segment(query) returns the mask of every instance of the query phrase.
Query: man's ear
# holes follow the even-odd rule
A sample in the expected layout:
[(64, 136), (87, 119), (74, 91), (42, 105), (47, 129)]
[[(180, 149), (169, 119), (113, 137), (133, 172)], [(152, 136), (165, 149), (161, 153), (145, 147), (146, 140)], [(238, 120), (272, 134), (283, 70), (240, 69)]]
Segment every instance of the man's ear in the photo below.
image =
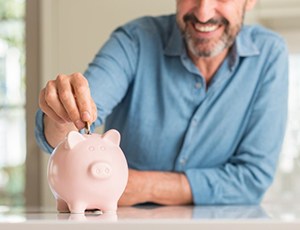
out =
[(245, 7), (246, 11), (252, 10), (256, 4), (257, 2), (257, 0), (247, 0), (246, 5), (246, 9)]

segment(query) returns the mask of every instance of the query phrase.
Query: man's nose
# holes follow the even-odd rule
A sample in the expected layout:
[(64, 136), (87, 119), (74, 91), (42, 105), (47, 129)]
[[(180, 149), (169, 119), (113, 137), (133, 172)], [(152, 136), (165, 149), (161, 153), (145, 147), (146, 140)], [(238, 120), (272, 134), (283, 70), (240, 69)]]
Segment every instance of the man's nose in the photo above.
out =
[(195, 12), (197, 17), (199, 21), (204, 23), (211, 19), (215, 16), (216, 6), (216, 0), (197, 0), (197, 5), (196, 12)]

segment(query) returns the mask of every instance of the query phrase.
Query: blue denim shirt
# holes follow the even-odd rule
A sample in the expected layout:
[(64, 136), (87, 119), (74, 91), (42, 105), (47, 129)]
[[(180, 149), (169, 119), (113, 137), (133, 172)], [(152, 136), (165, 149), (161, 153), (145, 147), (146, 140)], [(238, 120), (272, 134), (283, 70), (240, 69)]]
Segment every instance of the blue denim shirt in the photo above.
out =
[[(185, 173), (192, 189), (194, 204), (249, 204), (258, 203), (273, 179), (285, 131), (287, 114), (288, 76), (288, 53), (284, 41), (277, 35), (259, 26), (244, 26), (238, 36), (229, 54), (217, 71), (209, 85), (188, 56), (184, 41), (176, 24), (175, 15), (156, 17), (144, 17), (131, 22), (117, 29), (97, 54), (85, 73), (90, 85), (92, 96), (98, 108), (98, 118), (92, 127), (105, 123), (106, 129), (116, 128), (122, 134), (121, 147), (125, 154), (130, 168), (142, 170), (172, 171)], [(36, 135), (39, 145), (48, 152), (52, 150), (46, 141), (43, 133), (42, 112), (38, 111), (36, 119)]]

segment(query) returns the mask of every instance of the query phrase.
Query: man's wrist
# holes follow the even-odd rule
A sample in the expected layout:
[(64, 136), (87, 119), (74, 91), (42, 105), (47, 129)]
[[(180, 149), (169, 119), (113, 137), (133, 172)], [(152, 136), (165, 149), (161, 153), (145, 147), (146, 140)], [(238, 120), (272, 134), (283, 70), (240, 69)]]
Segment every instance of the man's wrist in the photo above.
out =
[(146, 172), (145, 176), (146, 180), (145, 182), (146, 192), (150, 202), (152, 202), (167, 205), (175, 205), (192, 204), (192, 195), (190, 186), (185, 174), (180, 173), (166, 172)]
[(43, 121), (44, 123), (44, 131), (45, 137), (48, 143), (54, 148), (55, 148), (60, 141), (67, 135), (67, 133), (73, 130), (77, 130), (78, 131), (74, 124), (73, 123), (69, 123), (61, 124), (57, 122), (54, 121), (45, 114), (44, 115)]

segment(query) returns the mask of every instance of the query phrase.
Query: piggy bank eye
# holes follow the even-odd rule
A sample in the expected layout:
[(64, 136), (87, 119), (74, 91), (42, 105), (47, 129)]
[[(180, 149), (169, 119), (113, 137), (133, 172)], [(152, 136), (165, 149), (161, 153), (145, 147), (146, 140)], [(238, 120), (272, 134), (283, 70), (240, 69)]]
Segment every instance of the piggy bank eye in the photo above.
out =
[(100, 146), (97, 148), (101, 151), (105, 151), (106, 150), (105, 146)]
[(95, 151), (95, 147), (94, 146), (90, 146), (89, 145), (88, 150), (92, 152), (93, 151)]

